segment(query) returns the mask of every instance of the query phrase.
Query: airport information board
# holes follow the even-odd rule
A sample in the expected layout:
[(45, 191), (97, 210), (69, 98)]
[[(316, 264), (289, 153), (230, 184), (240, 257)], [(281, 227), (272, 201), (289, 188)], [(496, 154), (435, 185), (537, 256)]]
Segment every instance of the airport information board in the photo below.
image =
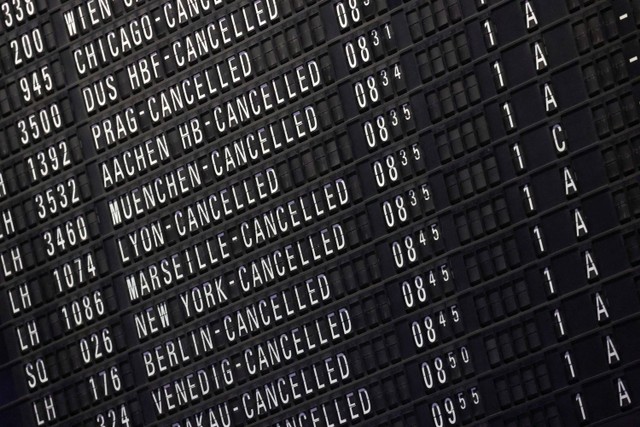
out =
[(640, 424), (640, 31), (640, 0), (0, 0), (0, 426), (290, 426), (634, 426)]

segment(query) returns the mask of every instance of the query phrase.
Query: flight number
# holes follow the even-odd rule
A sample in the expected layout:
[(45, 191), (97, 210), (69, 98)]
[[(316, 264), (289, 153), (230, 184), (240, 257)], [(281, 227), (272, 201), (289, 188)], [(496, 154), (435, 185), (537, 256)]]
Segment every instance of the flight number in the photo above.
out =
[(67, 221), (62, 225), (60, 225), (51, 230), (47, 230), (42, 234), (45, 241), (46, 252), (49, 257), (57, 256), (58, 252), (63, 253), (67, 250), (76, 247), (82, 243), (89, 240), (89, 236), (87, 224), (84, 215), (80, 215), (72, 220)]
[(105, 358), (114, 353), (115, 350), (113, 341), (111, 337), (111, 330), (107, 327), (98, 332), (92, 334), (88, 337), (82, 338), (79, 343), (80, 353), (84, 364), (87, 365)]
[(67, 141), (63, 140), (26, 158), (26, 162), (31, 176), (32, 182), (37, 182), (38, 180), (47, 178), (71, 166), (72, 162)]
[(25, 145), (50, 135), (54, 132), (62, 128), (62, 117), (60, 108), (56, 102), (18, 121), (17, 125), (20, 135), (20, 142)]
[(23, 76), (18, 80), (18, 84), (22, 98), (27, 104), (48, 94), (54, 91), (54, 85), (52, 75), (48, 64)]
[(40, 28), (36, 27), (31, 31), (21, 35), (17, 38), (10, 41), (9, 46), (13, 54), (14, 63), (15, 67), (21, 65), (25, 62), (33, 60), (37, 56), (45, 52), (43, 39)]
[(98, 427), (130, 427), (130, 419), (127, 407), (124, 403), (117, 408), (110, 408), (104, 413), (98, 414), (96, 417), (96, 423)]
[(98, 277), (98, 272), (94, 255), (92, 252), (88, 252), (52, 270), (52, 274), (56, 283), (57, 288), (60, 293), (72, 290)]
[(80, 203), (81, 199), (79, 195), (78, 186), (75, 176), (63, 182), (59, 183), (34, 196), (34, 200), (36, 204), (38, 218), (44, 220), (50, 215), (54, 215), (63, 212)]
[(7, 30), (17, 25), (24, 23), (26, 20), (35, 15), (36, 11), (34, 0), (11, 0), (0, 3), (0, 10), (4, 18), (3, 22)]
[(106, 314), (105, 303), (102, 293), (99, 289), (89, 294), (87, 294), (64, 305), (60, 309), (66, 331), (71, 331), (83, 327), (87, 324), (89, 324), (102, 317)]

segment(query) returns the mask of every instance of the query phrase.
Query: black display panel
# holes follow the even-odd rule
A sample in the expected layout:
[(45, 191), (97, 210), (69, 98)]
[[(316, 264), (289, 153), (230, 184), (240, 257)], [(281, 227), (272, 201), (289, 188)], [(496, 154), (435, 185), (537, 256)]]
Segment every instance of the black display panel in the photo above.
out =
[(0, 426), (423, 426), (634, 426), (640, 424), (640, 179), (640, 2), (636, 0), (81, 0), (0, 0)]

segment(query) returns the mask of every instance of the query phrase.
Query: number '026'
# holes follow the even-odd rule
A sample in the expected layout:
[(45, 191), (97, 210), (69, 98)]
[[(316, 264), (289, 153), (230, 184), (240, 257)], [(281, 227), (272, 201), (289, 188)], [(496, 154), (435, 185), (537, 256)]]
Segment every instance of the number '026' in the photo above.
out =
[(119, 393), (122, 389), (122, 383), (117, 366), (112, 366), (104, 370), (99, 372), (95, 375), (90, 376), (88, 379), (92, 395), (95, 402), (108, 398), (113, 394)]

